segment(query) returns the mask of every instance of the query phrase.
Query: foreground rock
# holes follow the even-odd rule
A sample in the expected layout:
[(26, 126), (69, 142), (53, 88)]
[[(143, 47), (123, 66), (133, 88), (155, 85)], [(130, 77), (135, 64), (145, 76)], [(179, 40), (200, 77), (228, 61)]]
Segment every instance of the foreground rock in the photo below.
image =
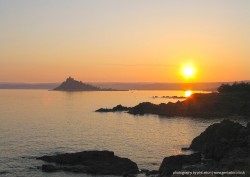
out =
[(202, 153), (206, 159), (211, 159), (218, 163), (218, 169), (233, 170), (250, 170), (250, 123), (248, 123), (246, 127), (238, 123), (227, 120), (225, 120), (220, 123), (214, 124), (208, 127), (206, 130), (193, 140), (190, 146), (191, 149), (202, 152)]
[(138, 174), (139, 170), (136, 163), (127, 158), (122, 158), (114, 155), (114, 152), (108, 151), (85, 151), (81, 152), (73, 153), (68, 153), (50, 156), (44, 156), (36, 158), (47, 162), (52, 162), (56, 164), (46, 164), (42, 166), (42, 170), (46, 172), (65, 171), (75, 172), (80, 173), (99, 174), (106, 175), (119, 175)]
[(177, 170), (181, 170), (182, 168), (185, 164), (190, 165), (195, 164), (201, 161), (201, 153), (193, 153), (195, 154), (187, 155), (179, 155), (167, 157), (165, 157), (159, 169), (159, 174), (160, 172), (161, 176), (167, 176), (172, 175), (173, 172)]
[(228, 120), (225, 120), (220, 123), (217, 123), (210, 126), (202, 133), (197, 137), (193, 139), (193, 140), (189, 148), (196, 151), (200, 151), (204, 154), (205, 158), (211, 158), (216, 160), (220, 160), (225, 154), (225, 152), (233, 148), (238, 147), (247, 147), (248, 145), (247, 139), (249, 134), (246, 127), (245, 127), (238, 123), (233, 122)]
[[(214, 124), (210, 126), (203, 132), (200, 135), (193, 139), (189, 149), (199, 152), (189, 155), (181, 155), (168, 157), (164, 158), (159, 170), (161, 176), (171, 176), (175, 170), (176, 171), (220, 171), (218, 172), (225, 171), (240, 172), (244, 173), (248, 176), (250, 176), (250, 123), (248, 123), (246, 127), (238, 123), (227, 120), (222, 121), (222, 122)], [(201, 159), (200, 153), (205, 157)]]

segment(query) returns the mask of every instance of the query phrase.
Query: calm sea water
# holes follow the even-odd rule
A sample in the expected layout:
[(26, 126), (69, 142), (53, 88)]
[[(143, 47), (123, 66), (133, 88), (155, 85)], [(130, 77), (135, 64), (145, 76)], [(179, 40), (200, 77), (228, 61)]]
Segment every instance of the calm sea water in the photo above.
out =
[(158, 169), (164, 157), (181, 153), (180, 148), (188, 146), (194, 137), (200, 134), (204, 129), (215, 121), (207, 121), (188, 118), (161, 118), (155, 115), (137, 116), (130, 115), (126, 113), (96, 113), (95, 110), (102, 107), (112, 107), (121, 104), (127, 106), (134, 106), (141, 102), (146, 101), (157, 103), (172, 101), (173, 102), (178, 100), (159, 98), (153, 100), (152, 96), (175, 96), (184, 96), (184, 91), (141, 91), (109, 92), (59, 92), (43, 90), (0, 90), (0, 176), (27, 176), (38, 177), (47, 176), (51, 177), (78, 176), (91, 176), (87, 175), (60, 172), (58, 173), (43, 173), (35, 167), (42, 165), (44, 162), (35, 159), (37, 156), (67, 152), (74, 152), (88, 150), (109, 150), (114, 151), (116, 155), (130, 158), (138, 164), (139, 168), (154, 169)]

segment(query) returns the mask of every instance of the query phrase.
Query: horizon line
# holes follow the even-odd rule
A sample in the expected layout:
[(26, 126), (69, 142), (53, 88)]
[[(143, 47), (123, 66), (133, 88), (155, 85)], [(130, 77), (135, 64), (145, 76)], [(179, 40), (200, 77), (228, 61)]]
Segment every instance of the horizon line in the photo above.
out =
[[(89, 81), (85, 82), (83, 81), (81, 82), (88, 83), (111, 83), (116, 84), (114, 83), (125, 84), (189, 84), (206, 83), (226, 83), (243, 82), (250, 82), (250, 78), (249, 80), (245, 80), (229, 81), (208, 81), (190, 82), (164, 82), (150, 81), (146, 82), (134, 81), (129, 82), (113, 81)], [(55, 84), (64, 82), (65, 81), (53, 82), (21, 82), (23, 81), (15, 82), (3, 81), (2, 83), (0, 80), (0, 84)]]

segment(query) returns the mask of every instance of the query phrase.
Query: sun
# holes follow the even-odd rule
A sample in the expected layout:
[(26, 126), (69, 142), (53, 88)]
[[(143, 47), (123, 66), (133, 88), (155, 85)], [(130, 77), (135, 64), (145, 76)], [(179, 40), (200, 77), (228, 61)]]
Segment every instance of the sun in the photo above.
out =
[(189, 65), (185, 66), (184, 66), (182, 70), (182, 75), (187, 79), (194, 77), (195, 73), (195, 68), (193, 66)]
[(191, 90), (187, 90), (186, 92), (185, 90), (185, 97), (188, 97), (192, 95), (192, 91)]

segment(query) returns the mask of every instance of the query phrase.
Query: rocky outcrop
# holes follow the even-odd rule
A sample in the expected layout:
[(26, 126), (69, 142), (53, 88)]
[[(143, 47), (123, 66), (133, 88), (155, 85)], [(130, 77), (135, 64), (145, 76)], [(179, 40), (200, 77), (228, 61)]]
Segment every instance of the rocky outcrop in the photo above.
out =
[(247, 128), (238, 123), (227, 120), (225, 120), (220, 123), (217, 123), (212, 125), (208, 127), (205, 131), (195, 138), (193, 140), (190, 146), (190, 149), (197, 151), (201, 151), (203, 154), (205, 158), (210, 158), (215, 160), (219, 160), (225, 156), (223, 155), (227, 155), (226, 152), (233, 148), (244, 147), (248, 147), (248, 136), (250, 135), (248, 131), (247, 132)]
[[(155, 104), (148, 102), (144, 102), (137, 105), (128, 109), (128, 113), (135, 115), (153, 114), (170, 117), (178, 116), (185, 117), (197, 117), (202, 118), (225, 117), (237, 115), (245, 117), (250, 117), (250, 94), (246, 93), (235, 93), (231, 94), (225, 93), (214, 93), (204, 94), (198, 93), (192, 95), (183, 101), (178, 101), (175, 103), (169, 102), (167, 103)], [(113, 109), (106, 109), (106, 112), (114, 112)], [(104, 108), (99, 110), (105, 110)]]
[(72, 153), (68, 153), (50, 156), (44, 156), (36, 158), (47, 162), (52, 162), (55, 164), (47, 164), (43, 165), (41, 169), (45, 172), (66, 171), (81, 173), (97, 174), (108, 175), (122, 175), (135, 174), (139, 172), (138, 168), (136, 163), (127, 158), (122, 158), (114, 155), (114, 152), (108, 151), (84, 151), (82, 152)]
[(162, 103), (158, 105), (150, 103), (141, 103), (136, 106), (131, 108), (129, 111), (130, 114), (154, 114), (168, 116), (173, 117), (171, 116), (198, 117), (203, 117), (207, 118), (214, 117), (223, 117), (235, 115), (240, 115), (245, 116), (250, 115), (250, 94), (227, 94), (212, 93), (208, 94), (193, 94), (185, 100), (174, 103), (169, 102), (168, 104)]
[(126, 111), (130, 110), (130, 107), (126, 107), (121, 105), (118, 105), (116, 106), (111, 109), (105, 108), (101, 108), (95, 111), (98, 112), (119, 112)]
[(190, 155), (179, 155), (167, 157), (164, 158), (159, 169), (159, 172), (161, 176), (167, 176), (172, 175), (173, 172), (177, 170), (181, 170), (183, 166), (183, 165), (187, 164), (190, 165), (195, 164), (201, 161), (201, 153), (194, 153)]
[(217, 166), (218, 169), (229, 170), (250, 170), (250, 133), (249, 122), (246, 127), (238, 123), (227, 120), (223, 121), (209, 126), (206, 130), (193, 140), (190, 146), (191, 149), (202, 152), (202, 153), (206, 159), (211, 159), (218, 163)]
[[(233, 171), (237, 172), (241, 171), (249, 176), (250, 174), (250, 122), (245, 126), (235, 122), (227, 120), (223, 120), (222, 122), (214, 124), (210, 126), (203, 132), (198, 136), (194, 138), (189, 148), (184, 149), (190, 149), (199, 152), (189, 155), (182, 155), (172, 156), (164, 158), (159, 170), (161, 176), (171, 176), (174, 171), (206, 171)], [(200, 157), (202, 153), (203, 158)], [(185, 165), (185, 169), (183, 168)]]

